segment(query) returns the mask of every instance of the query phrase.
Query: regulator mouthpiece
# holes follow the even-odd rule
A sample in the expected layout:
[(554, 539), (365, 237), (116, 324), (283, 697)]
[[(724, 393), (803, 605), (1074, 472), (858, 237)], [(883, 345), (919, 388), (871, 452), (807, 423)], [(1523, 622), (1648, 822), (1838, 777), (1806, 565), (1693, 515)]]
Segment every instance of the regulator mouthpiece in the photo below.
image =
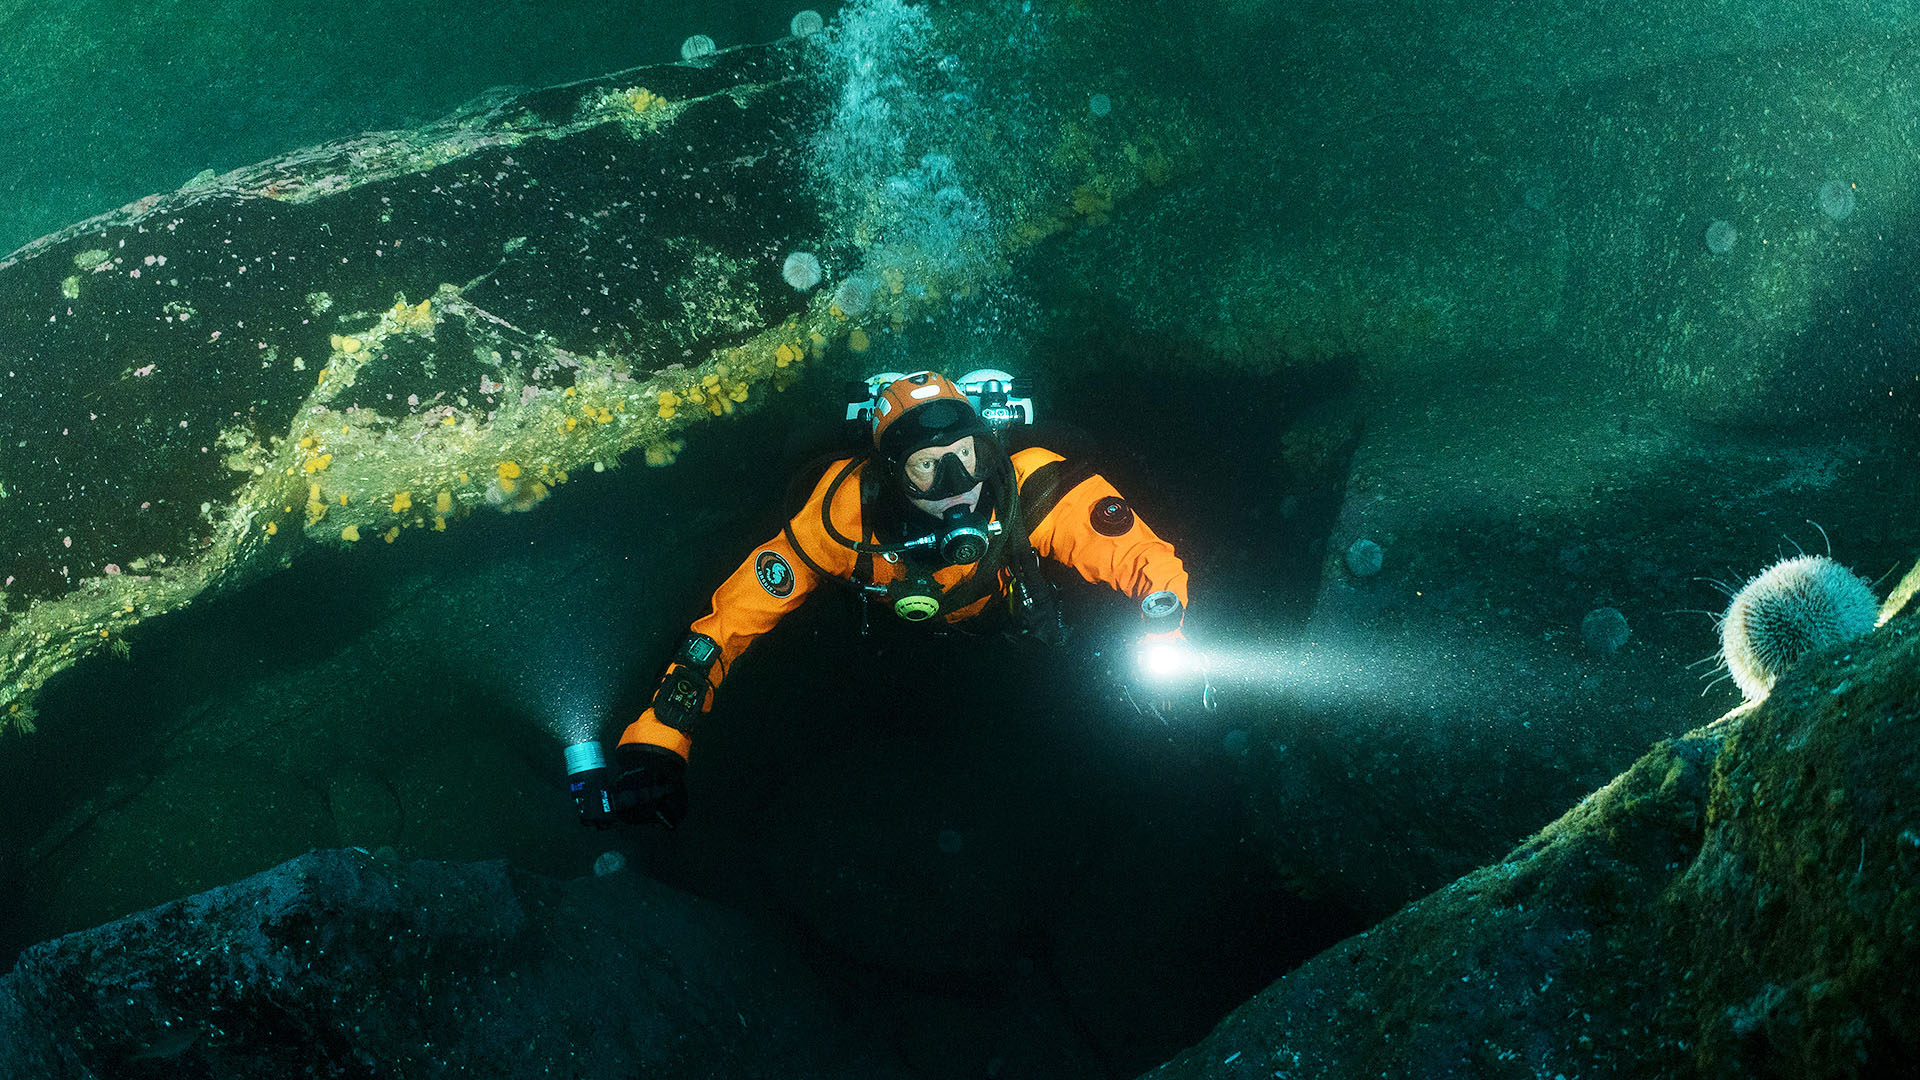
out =
[(942, 558), (950, 565), (969, 565), (979, 562), (986, 555), (989, 545), (988, 531), (975, 515), (961, 507), (953, 507), (946, 515), (939, 548)]
[(983, 513), (961, 506), (956, 506), (948, 509), (933, 529), (900, 545), (899, 551), (930, 550), (948, 565), (969, 565), (979, 562), (989, 551), (992, 537), (1003, 533), (1004, 525), (996, 519), (990, 521)]

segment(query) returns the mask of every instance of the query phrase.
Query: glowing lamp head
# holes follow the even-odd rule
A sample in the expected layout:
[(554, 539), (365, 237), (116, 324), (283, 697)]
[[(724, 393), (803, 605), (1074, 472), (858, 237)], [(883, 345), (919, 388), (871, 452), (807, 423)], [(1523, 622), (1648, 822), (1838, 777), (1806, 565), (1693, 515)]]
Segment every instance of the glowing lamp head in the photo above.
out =
[(1148, 637), (1137, 643), (1134, 652), (1134, 661), (1141, 689), (1145, 692), (1146, 705), (1128, 695), (1136, 707), (1166, 723), (1169, 709), (1187, 716), (1189, 707), (1195, 705), (1208, 713), (1218, 708), (1215, 692), (1207, 673), (1209, 666), (1208, 659), (1181, 636)]
[(1137, 650), (1136, 657), (1139, 668), (1146, 677), (1155, 681), (1163, 681), (1178, 677), (1193, 670), (1195, 665), (1191, 647), (1182, 641), (1170, 639), (1143, 641)]

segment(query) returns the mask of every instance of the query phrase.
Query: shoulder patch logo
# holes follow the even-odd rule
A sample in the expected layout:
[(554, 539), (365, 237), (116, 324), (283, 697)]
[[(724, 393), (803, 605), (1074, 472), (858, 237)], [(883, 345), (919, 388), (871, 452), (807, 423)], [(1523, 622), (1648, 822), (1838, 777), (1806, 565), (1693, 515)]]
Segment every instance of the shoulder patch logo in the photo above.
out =
[(1092, 527), (1102, 536), (1115, 537), (1123, 535), (1131, 529), (1135, 520), (1134, 512), (1124, 499), (1117, 496), (1108, 496), (1094, 502), (1090, 515)]
[(772, 596), (783, 599), (791, 595), (794, 587), (794, 575), (790, 565), (778, 552), (763, 549), (755, 558), (754, 569), (759, 584)]

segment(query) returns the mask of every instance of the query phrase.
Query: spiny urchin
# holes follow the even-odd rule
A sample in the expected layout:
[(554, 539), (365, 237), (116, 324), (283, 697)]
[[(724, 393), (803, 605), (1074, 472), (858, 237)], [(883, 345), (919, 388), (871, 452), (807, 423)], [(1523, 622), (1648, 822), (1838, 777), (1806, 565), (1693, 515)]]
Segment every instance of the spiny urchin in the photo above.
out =
[(817, 256), (810, 252), (796, 251), (787, 255), (782, 265), (782, 277), (791, 287), (800, 292), (807, 292), (819, 284), (823, 276), (823, 268)]
[(1878, 603), (1870, 584), (1827, 556), (1802, 555), (1778, 561), (1737, 590), (1721, 622), (1722, 660), (1747, 701), (1760, 701), (1767, 696), (1781, 671), (1807, 653), (1861, 635), (1875, 626)]

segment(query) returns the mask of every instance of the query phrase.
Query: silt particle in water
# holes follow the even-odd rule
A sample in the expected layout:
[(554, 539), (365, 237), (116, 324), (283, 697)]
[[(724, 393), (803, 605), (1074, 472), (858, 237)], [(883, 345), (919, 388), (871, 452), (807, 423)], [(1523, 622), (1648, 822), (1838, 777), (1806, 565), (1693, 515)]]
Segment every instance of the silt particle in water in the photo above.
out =
[(715, 41), (709, 35), (697, 34), (684, 39), (680, 49), (683, 62), (696, 63), (711, 58), (717, 50)]
[(1853, 184), (1835, 178), (1823, 184), (1818, 191), (1817, 202), (1818, 207), (1825, 216), (1834, 221), (1843, 221), (1851, 217), (1856, 208), (1856, 195)]
[(1710, 224), (1704, 234), (1705, 243), (1710, 252), (1716, 255), (1724, 255), (1731, 251), (1739, 237), (1738, 229), (1725, 219), (1717, 219)]
[(789, 28), (792, 36), (799, 38), (809, 37), (824, 30), (824, 20), (820, 13), (811, 9), (805, 9), (792, 16)]

